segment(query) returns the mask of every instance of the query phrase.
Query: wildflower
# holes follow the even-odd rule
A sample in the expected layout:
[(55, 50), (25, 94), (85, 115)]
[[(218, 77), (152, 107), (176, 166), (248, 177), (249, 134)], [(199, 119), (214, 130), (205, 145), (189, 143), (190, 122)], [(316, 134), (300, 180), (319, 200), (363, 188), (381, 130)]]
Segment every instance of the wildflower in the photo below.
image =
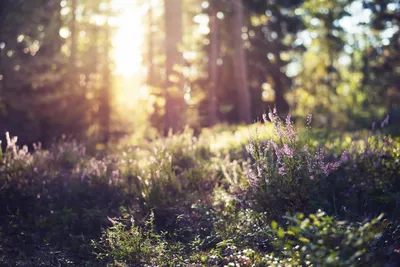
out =
[(293, 150), (290, 148), (289, 147), (287, 144), (284, 144), (283, 149), (283, 151), (288, 157), (293, 158)]
[(113, 225), (117, 223), (116, 221), (111, 218), (107, 216), (107, 218)]
[(275, 153), (278, 160), (279, 161), (280, 161), (282, 154), (279, 148), (275, 142), (271, 141), (271, 143), (274, 148)]
[(258, 164), (257, 165), (257, 173), (258, 177), (262, 177), (262, 170), (263, 170), (261, 166)]
[(347, 162), (349, 159), (348, 153), (346, 149), (342, 154), (340, 160), (341, 163)]
[(286, 173), (286, 171), (284, 167), (280, 167), (279, 170), (279, 174), (281, 175), (285, 175)]
[(254, 188), (258, 187), (259, 182), (259, 178), (257, 177), (251, 169), (249, 169), (249, 171), (247, 173), (249, 185)]
[(80, 178), (81, 183), (83, 183), (84, 182), (87, 175), (87, 169), (84, 169), (84, 170), (81, 175)]
[(387, 125), (389, 124), (389, 115), (387, 115), (383, 121), (381, 123), (381, 128), (382, 128)]
[(255, 153), (255, 149), (253, 144), (248, 144), (250, 145), (246, 145), (246, 149), (249, 154), (253, 155)]
[(272, 112), (271, 109), (269, 113), (268, 112), (268, 116), (270, 120), (270, 121), (274, 123), (278, 119), (277, 112), (276, 108), (274, 108)]
[(274, 114), (271, 112), (270, 113), (269, 111), (268, 116), (271, 122), (274, 122), (275, 120)]
[(324, 166), (323, 171), (325, 175), (326, 176), (327, 176), (334, 171), (341, 165), (340, 162), (335, 162), (333, 163), (329, 163)]
[(304, 155), (305, 153), (305, 157), (307, 164), (307, 168), (309, 173), (313, 173), (314, 172), (312, 159), (311, 155), (307, 146), (304, 146), (303, 149)]
[(315, 156), (316, 164), (321, 170), (324, 166), (324, 148), (319, 148), (316, 153)]
[(115, 180), (119, 177), (119, 170), (113, 170), (112, 173), (112, 179)]
[(309, 114), (306, 121), (308, 127), (309, 126), (310, 126), (312, 122), (312, 114)]
[(17, 147), (16, 142), (17, 144), (18, 137), (14, 137), (10, 138), (10, 136), (9, 132), (6, 132), (7, 149), (9, 149), (13, 151), (14, 156), (16, 156), (17, 152)]
[(286, 124), (287, 126), (292, 125), (291, 116), (291, 114), (288, 114), (286, 118)]

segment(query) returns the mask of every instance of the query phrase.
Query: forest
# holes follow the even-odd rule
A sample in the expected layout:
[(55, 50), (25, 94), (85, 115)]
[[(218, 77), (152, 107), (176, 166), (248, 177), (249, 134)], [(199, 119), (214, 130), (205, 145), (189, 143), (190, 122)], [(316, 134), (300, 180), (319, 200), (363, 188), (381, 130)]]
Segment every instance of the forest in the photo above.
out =
[(0, 266), (285, 266), (400, 266), (400, 2), (396, 0), (0, 0)]

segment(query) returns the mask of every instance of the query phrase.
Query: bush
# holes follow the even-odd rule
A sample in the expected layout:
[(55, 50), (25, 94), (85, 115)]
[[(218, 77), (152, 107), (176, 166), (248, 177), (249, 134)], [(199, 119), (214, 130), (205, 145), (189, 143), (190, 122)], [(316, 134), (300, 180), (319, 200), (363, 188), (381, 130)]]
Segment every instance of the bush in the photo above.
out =
[[(275, 217), (287, 211), (291, 212), (300, 211), (309, 211), (312, 202), (318, 202), (320, 199), (325, 198), (324, 191), (327, 185), (326, 178), (341, 165), (341, 160), (337, 159), (330, 161), (326, 159), (323, 147), (317, 148), (314, 154), (309, 147), (299, 140), (289, 115), (285, 122), (281, 121), (275, 111), (269, 113), (269, 118), (273, 124), (275, 135), (265, 143), (259, 141), (257, 134), (251, 139), (247, 149), (254, 160), (254, 167), (250, 169), (248, 174), (249, 182), (252, 187), (252, 191), (259, 206), (264, 210), (268, 212), (270, 216)], [(266, 124), (268, 119), (264, 117)]]
[(179, 243), (167, 242), (164, 236), (156, 233), (154, 223), (154, 214), (152, 213), (149, 219), (145, 222), (143, 226), (136, 225), (132, 217), (130, 221), (119, 219), (108, 219), (113, 225), (103, 232), (102, 236), (98, 242), (92, 241), (92, 245), (94, 249), (98, 259), (112, 263), (118, 266), (159, 266), (168, 262), (170, 266), (181, 262), (182, 247)]

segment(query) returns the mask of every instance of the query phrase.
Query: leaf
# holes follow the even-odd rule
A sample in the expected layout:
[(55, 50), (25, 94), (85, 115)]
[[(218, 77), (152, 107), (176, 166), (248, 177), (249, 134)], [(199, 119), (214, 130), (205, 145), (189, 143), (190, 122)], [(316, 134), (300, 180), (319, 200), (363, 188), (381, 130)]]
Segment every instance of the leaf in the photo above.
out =
[(309, 243), (310, 241), (310, 240), (304, 237), (300, 237), (299, 240), (300, 241), (305, 243)]
[(232, 239), (231, 239), (227, 239), (229, 240), (224, 240), (220, 242), (216, 245), (217, 248), (226, 247), (234, 242), (233, 241)]
[(294, 232), (289, 230), (288, 232), (287, 230), (287, 234), (290, 235), (295, 236), (295, 233)]
[(274, 230), (276, 230), (278, 225), (276, 221), (272, 221), (271, 224), (271, 228)]
[(282, 228), (278, 228), (280, 229), (277, 231), (277, 234), (278, 238), (283, 238), (285, 235), (285, 233), (283, 229)]

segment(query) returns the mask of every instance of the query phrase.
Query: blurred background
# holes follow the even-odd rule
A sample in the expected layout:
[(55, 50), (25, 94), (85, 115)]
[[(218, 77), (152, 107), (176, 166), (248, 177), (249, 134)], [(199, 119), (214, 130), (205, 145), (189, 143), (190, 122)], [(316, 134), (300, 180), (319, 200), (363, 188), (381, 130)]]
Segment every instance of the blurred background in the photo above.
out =
[(19, 136), (19, 143), (42, 142), (45, 146), (64, 135), (92, 142), (101, 148), (102, 144), (128, 136), (132, 143), (166, 134), (169, 130), (180, 131), (186, 125), (199, 129), (222, 123), (237, 124), (249, 124), (260, 118), (264, 112), (276, 107), (279, 114), (284, 116), (290, 112), (294, 119), (304, 119), (312, 113), (315, 124), (329, 129), (351, 130), (370, 127), (374, 121), (381, 121), (388, 113), (392, 123), (400, 117), (400, 6), (397, 0), (158, 0), (0, 0), (0, 132)]

